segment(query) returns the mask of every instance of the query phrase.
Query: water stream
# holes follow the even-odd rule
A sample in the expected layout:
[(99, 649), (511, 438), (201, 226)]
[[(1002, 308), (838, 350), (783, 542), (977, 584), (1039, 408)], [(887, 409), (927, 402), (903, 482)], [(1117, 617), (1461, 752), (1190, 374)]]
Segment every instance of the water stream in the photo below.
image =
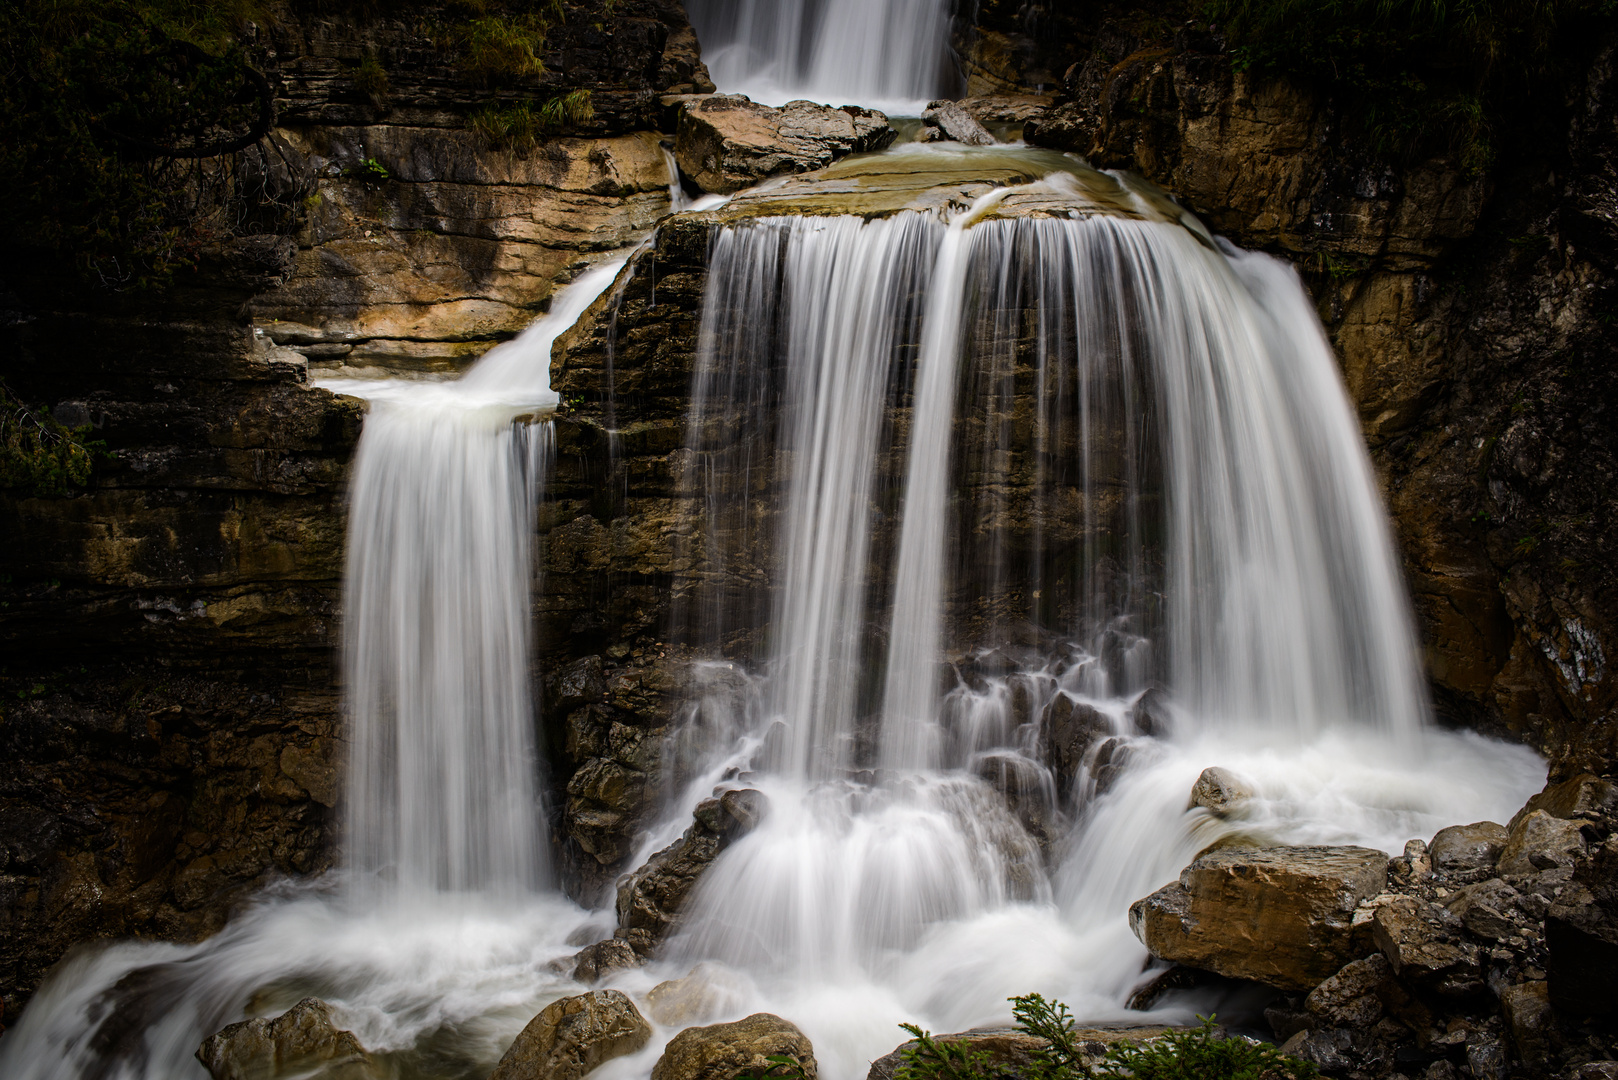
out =
[[(764, 498), (770, 581), (748, 597), (696, 597), (683, 629), (703, 654), (690, 684), (700, 700), (705, 665), (746, 672), (712, 690), (706, 759), (641, 841), (642, 855), (678, 832), (714, 787), (757, 787), (772, 805), (762, 827), (727, 850), (703, 878), (681, 931), (650, 966), (612, 976), (633, 996), (694, 970), (713, 987), (710, 1021), (774, 1010), (809, 1033), (827, 1080), (854, 1080), (901, 1039), (900, 1020), (949, 1031), (1008, 1019), (1007, 995), (1036, 991), (1064, 998), (1083, 1019), (1119, 1019), (1147, 956), (1125, 926), (1127, 904), (1169, 880), (1207, 843), (1234, 832), (1261, 842), (1364, 843), (1390, 850), (1452, 823), (1508, 817), (1544, 778), (1534, 754), (1428, 723), (1409, 604), (1367, 456), (1334, 359), (1298, 278), (1281, 263), (1215, 243), (1128, 182), (1068, 165), (1029, 190), (996, 190), (946, 214), (907, 212), (880, 219), (762, 217), (714, 231), (689, 429), (710, 560), (741, 558), (719, 523), (742, 501)], [(607, 921), (560, 896), (549, 880), (529, 686), (532, 506), (549, 466), (550, 346), (611, 284), (623, 260), (597, 266), (556, 297), (550, 315), (455, 381), (345, 380), (337, 385), (372, 402), (354, 472), (343, 662), (353, 737), (342, 872), (272, 892), (200, 945), (122, 943), (84, 951), (59, 968), (0, 1046), (0, 1074), (21, 1078), (201, 1078), (192, 1050), (210, 1032), (245, 1015), (273, 1015), (314, 993), (407, 1076), (481, 1078), (540, 1006), (581, 989), (558, 965)], [(1185, 805), (1198, 771), (1212, 764), (1238, 772), (1255, 797), (1230, 820)], [(1052, 767), (1047, 736), (1071, 714), (1092, 725), (1082, 759)], [(603, 1067), (602, 1080), (644, 1076), (674, 1029), (661, 1028), (646, 1050)], [(1055, 212), (1001, 217), (1013, 197), (1036, 197)], [(1155, 1015), (1181, 1020), (1206, 1002), (1181, 997)]]

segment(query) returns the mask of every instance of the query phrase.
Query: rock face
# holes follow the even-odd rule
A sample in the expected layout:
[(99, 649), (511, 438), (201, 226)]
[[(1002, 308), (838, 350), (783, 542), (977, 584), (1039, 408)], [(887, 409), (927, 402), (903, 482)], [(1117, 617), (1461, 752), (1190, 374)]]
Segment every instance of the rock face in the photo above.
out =
[(1352, 918), (1359, 903), (1383, 890), (1388, 856), (1372, 849), (1352, 847), (1303, 847), (1262, 849), (1225, 849), (1203, 856), (1184, 870), (1179, 881), (1132, 905), (1129, 922), (1136, 935), (1156, 957), (1238, 978), (1249, 979), (1288, 989), (1312, 988), (1365, 950), (1353, 933)]
[(758, 104), (740, 96), (715, 95), (689, 99), (680, 106), (675, 151), (680, 168), (702, 191), (727, 194), (779, 174), (803, 172), (821, 168), (850, 153), (880, 150), (896, 137), (884, 114), (852, 106), (836, 109), (806, 101), (793, 101), (780, 109)]
[(766, 1058), (778, 1055), (792, 1058), (801, 1069), (805, 1080), (815, 1080), (818, 1074), (811, 1042), (795, 1025), (773, 1014), (756, 1013), (737, 1022), (685, 1029), (672, 1039), (652, 1070), (652, 1080), (730, 1080), (744, 1071), (760, 1076), (772, 1065)]
[(1447, 158), (1385, 162), (1347, 136), (1338, 104), (1289, 79), (1236, 72), (1217, 35), (1189, 28), (1157, 34), (1117, 21), (1075, 34), (1061, 102), (1027, 125), (1030, 142), (1083, 153), (1096, 166), (1128, 168), (1172, 190), (1211, 227), (1239, 244), (1278, 253), (1302, 268), (1337, 352), (1387, 494), (1415, 598), (1427, 662), (1441, 709), (1456, 723), (1521, 737), (1552, 757), (1554, 779), (1618, 767), (1618, 723), (1613, 722), (1618, 581), (1611, 476), (1618, 474), (1618, 452), (1605, 417), (1618, 375), (1602, 359), (1618, 349), (1618, 330), (1590, 313), (1610, 288), (1618, 256), (1618, 224), (1605, 178), (1618, 160), (1618, 91), (1611, 38), (1564, 43), (1569, 75), (1496, 130), (1499, 167), (1473, 176)]
[(601, 990), (559, 1000), (546, 1007), (525, 1027), (492, 1072), (488, 1080), (578, 1080), (608, 1060), (636, 1052), (648, 1042), (653, 1031), (631, 1000), (617, 990)]
[(351, 1032), (336, 1028), (327, 1003), (310, 997), (275, 1019), (258, 1019), (233, 1024), (205, 1040), (195, 1054), (214, 1080), (296, 1080), (316, 1074), (325, 1080), (383, 1080), (389, 1074), (360, 1044)]
[(747, 789), (726, 792), (721, 798), (703, 801), (694, 812), (694, 821), (679, 840), (652, 856), (645, 865), (624, 878), (618, 886), (617, 905), (619, 933), (641, 956), (649, 956), (674, 928), (684, 905), (703, 873), (728, 843), (752, 831), (768, 811), (768, 802), (761, 792)]

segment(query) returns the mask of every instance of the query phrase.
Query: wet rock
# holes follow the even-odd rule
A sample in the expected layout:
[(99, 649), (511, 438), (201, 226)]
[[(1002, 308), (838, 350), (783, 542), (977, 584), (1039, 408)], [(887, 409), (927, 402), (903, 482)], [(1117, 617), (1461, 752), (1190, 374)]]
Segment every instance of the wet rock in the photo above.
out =
[(1478, 949), (1459, 933), (1459, 920), (1443, 908), (1414, 897), (1402, 897), (1377, 908), (1372, 925), (1373, 940), (1401, 979), (1431, 987), (1452, 995), (1474, 993), (1481, 989)]
[(656, 985), (647, 995), (649, 1010), (653, 1020), (666, 1027), (684, 1027), (704, 1022), (739, 999), (732, 976), (717, 965), (705, 962), (697, 965), (683, 978), (665, 981)]
[(1467, 930), (1479, 937), (1492, 941), (1499, 941), (1517, 932), (1519, 928), (1516, 918), (1518, 894), (1516, 890), (1497, 877), (1459, 890), (1445, 901), (1445, 907), (1459, 918)]
[(1383, 1005), (1376, 991), (1392, 977), (1392, 968), (1383, 956), (1374, 954), (1351, 962), (1311, 991), (1305, 1000), (1305, 1008), (1321, 1021), (1320, 1026), (1333, 1027), (1368, 1028), (1383, 1016)]
[(1250, 785), (1230, 771), (1219, 767), (1210, 767), (1202, 771), (1193, 787), (1188, 807), (1201, 807), (1220, 817), (1226, 816), (1236, 811), (1253, 796)]
[(1056, 777), (1060, 790), (1065, 794), (1072, 780), (1077, 774), (1091, 745), (1112, 732), (1111, 724), (1107, 717), (1092, 706), (1078, 702), (1065, 693), (1058, 693), (1046, 708), (1042, 720), (1042, 735), (1047, 761)]
[(1427, 843), (1422, 840), (1416, 839), (1407, 842), (1402, 855), (1390, 861), (1389, 878), (1394, 885), (1405, 887), (1413, 887), (1432, 872), (1432, 865)]
[(1506, 844), (1501, 853), (1498, 869), (1501, 874), (1527, 875), (1546, 870), (1572, 866), (1577, 858), (1585, 854), (1586, 846), (1581, 830), (1582, 822), (1555, 817), (1544, 809), (1535, 809), (1515, 818)]
[(1555, 1008), (1571, 1017), (1606, 1016), (1618, 1013), (1618, 922), (1597, 904), (1592, 893), (1585, 887), (1576, 884), (1566, 888), (1563, 894), (1549, 909), (1545, 919), (1546, 967), (1550, 1000)]
[(684, 1029), (672, 1039), (652, 1069), (651, 1080), (731, 1080), (743, 1071), (761, 1075), (773, 1064), (766, 1059), (772, 1056), (786, 1056), (797, 1062), (806, 1080), (817, 1080), (817, 1066), (811, 1042), (795, 1025), (773, 1014), (757, 1013), (736, 1022)]
[(1499, 997), (1501, 1010), (1519, 1057), (1524, 1064), (1537, 1071), (1544, 1070), (1551, 1058), (1555, 1019), (1550, 1002), (1548, 984), (1543, 981), (1532, 981), (1504, 988)]
[(768, 813), (768, 798), (754, 789), (731, 790), (719, 798), (704, 800), (693, 812), (693, 823), (677, 841), (653, 855), (646, 864), (619, 881), (616, 908), (619, 918), (618, 936), (628, 941), (639, 955), (648, 957), (675, 926), (684, 904), (702, 874), (727, 844), (751, 831)]
[(937, 129), (948, 140), (974, 146), (985, 146), (994, 145), (996, 141), (977, 119), (957, 102), (948, 100), (937, 100), (930, 103), (921, 118), (926, 126)]
[(1531, 797), (1508, 825), (1514, 831), (1520, 819), (1535, 811), (1544, 811), (1557, 818), (1570, 819), (1582, 819), (1596, 817), (1603, 814), (1618, 814), (1618, 785), (1589, 773), (1583, 773), (1558, 784), (1548, 785), (1545, 790)]
[(1618, 1080), (1618, 1061), (1595, 1061), (1582, 1064), (1571, 1070), (1569, 1074), (1569, 1080)]
[(577, 1080), (605, 1062), (638, 1051), (650, 1040), (652, 1029), (629, 998), (616, 990), (601, 990), (554, 1001), (532, 1019), (514, 1041), (491, 1074), (488, 1080)]
[(387, 1074), (350, 1032), (336, 1027), (328, 1003), (308, 997), (277, 1018), (249, 1020), (228, 1026), (203, 1042), (195, 1055), (215, 1080), (291, 1080), (317, 1074), (324, 1080), (381, 1080)]
[(1479, 822), (1470, 825), (1449, 827), (1441, 830), (1434, 837), (1429, 847), (1429, 854), (1435, 870), (1452, 874), (1471, 874), (1493, 870), (1508, 839), (1507, 829), (1494, 822)]
[(1131, 709), (1130, 718), (1136, 730), (1143, 735), (1158, 737), (1166, 736), (1173, 729), (1173, 715), (1167, 694), (1154, 686), (1142, 694)]
[(755, 103), (742, 96), (717, 95), (688, 98), (679, 109), (675, 150), (680, 169), (705, 192), (732, 193), (774, 175), (804, 172), (821, 168), (851, 153), (878, 150), (890, 144), (895, 136), (884, 114), (849, 105), (839, 109), (796, 100), (779, 109)]
[(586, 985), (594, 984), (616, 971), (640, 966), (645, 961), (627, 942), (618, 938), (609, 938), (587, 946), (573, 957), (572, 977), (577, 981)]
[(1281, 1048), (1284, 1053), (1316, 1064), (1323, 1071), (1331, 1075), (1343, 1075), (1361, 1070), (1371, 1075), (1378, 1075), (1384, 1071), (1390, 1056), (1386, 1050), (1366, 1033), (1345, 1028), (1321, 1028), (1299, 1032), (1286, 1041)]
[(1351, 926), (1356, 906), (1383, 889), (1388, 859), (1384, 853), (1361, 847), (1291, 847), (1264, 849), (1223, 849), (1200, 857), (1183, 871), (1179, 880), (1131, 906), (1129, 924), (1155, 957), (1285, 989), (1310, 990), (1363, 953)]

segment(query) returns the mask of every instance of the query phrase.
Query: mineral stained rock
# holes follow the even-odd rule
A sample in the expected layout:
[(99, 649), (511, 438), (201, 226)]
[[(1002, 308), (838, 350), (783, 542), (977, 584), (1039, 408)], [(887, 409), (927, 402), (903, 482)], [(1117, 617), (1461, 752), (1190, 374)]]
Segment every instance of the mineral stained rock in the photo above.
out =
[(559, 1000), (546, 1007), (523, 1029), (494, 1070), (488, 1080), (577, 1080), (609, 1060), (639, 1051), (651, 1037), (652, 1029), (628, 997), (615, 990), (601, 990)]
[(381, 1080), (386, 1074), (351, 1032), (336, 1027), (328, 1003), (308, 997), (283, 1014), (272, 1019), (254, 1019), (230, 1025), (204, 1041), (195, 1054), (215, 1080), (290, 1080), (316, 1074), (326, 1080)]
[(795, 1025), (773, 1014), (757, 1013), (734, 1022), (686, 1029), (672, 1039), (652, 1070), (651, 1080), (730, 1080), (744, 1071), (760, 1075), (772, 1065), (767, 1059), (772, 1056), (787, 1056), (798, 1062), (805, 1080), (816, 1080), (818, 1072), (811, 1042)]

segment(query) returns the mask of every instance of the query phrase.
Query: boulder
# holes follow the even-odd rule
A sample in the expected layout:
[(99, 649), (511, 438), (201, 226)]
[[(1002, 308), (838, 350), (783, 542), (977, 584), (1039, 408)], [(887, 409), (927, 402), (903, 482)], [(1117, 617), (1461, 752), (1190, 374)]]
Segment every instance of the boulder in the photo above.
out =
[(619, 919), (618, 937), (628, 941), (638, 955), (648, 956), (673, 928), (685, 902), (703, 872), (729, 843), (753, 830), (768, 812), (768, 798), (754, 789), (730, 790), (719, 797), (702, 801), (693, 812), (693, 825), (674, 843), (654, 854), (644, 865), (620, 880), (616, 908)]
[(927, 127), (936, 129), (949, 140), (972, 146), (988, 146), (997, 143), (994, 138), (972, 114), (955, 101), (938, 100), (930, 103), (921, 118)]
[(488, 1080), (577, 1080), (608, 1060), (636, 1052), (647, 1044), (653, 1031), (629, 998), (616, 990), (601, 990), (554, 1001), (533, 1018), (517, 1037), (490, 1075)]
[(1519, 893), (1499, 878), (1492, 878), (1481, 883), (1462, 888), (1445, 901), (1445, 907), (1459, 918), (1468, 931), (1479, 937), (1492, 941), (1499, 941), (1519, 932)]
[(1356, 906), (1383, 890), (1389, 858), (1382, 852), (1360, 847), (1285, 847), (1264, 849), (1228, 848), (1203, 855), (1184, 870), (1178, 881), (1131, 905), (1130, 927), (1155, 957), (1232, 977), (1253, 980), (1283, 989), (1310, 990), (1365, 952), (1351, 926)]
[(704, 1022), (720, 1012), (739, 996), (734, 991), (733, 978), (717, 965), (704, 962), (697, 965), (683, 978), (665, 981), (656, 985), (647, 995), (649, 1010), (653, 1020), (666, 1027), (684, 1027)]
[(1209, 767), (1200, 774), (1192, 789), (1188, 808), (1201, 807), (1220, 817), (1229, 816), (1254, 796), (1250, 785), (1229, 771), (1219, 767)]
[(1161, 737), (1170, 733), (1173, 727), (1173, 713), (1168, 696), (1161, 688), (1153, 687), (1145, 691), (1136, 701), (1130, 710), (1130, 719), (1136, 730), (1143, 735)]
[(895, 133), (884, 114), (853, 106), (836, 108), (796, 100), (779, 109), (756, 103), (739, 94), (690, 97), (680, 103), (676, 132), (675, 153), (679, 168), (705, 192), (728, 194), (753, 185), (770, 176), (811, 171), (852, 153), (880, 150), (894, 141)]
[(1402, 897), (1377, 908), (1372, 923), (1373, 940), (1400, 979), (1430, 987), (1451, 995), (1464, 995), (1481, 989), (1478, 949), (1460, 934), (1459, 920), (1443, 908), (1414, 897)]
[(1585, 854), (1586, 846), (1581, 830), (1582, 822), (1557, 817), (1542, 809), (1534, 809), (1515, 818), (1498, 863), (1498, 873), (1516, 876), (1525, 876), (1546, 870), (1572, 866), (1577, 858)]
[(585, 985), (594, 984), (615, 971), (641, 966), (644, 960), (627, 941), (619, 938), (609, 938), (587, 946), (573, 957), (572, 978)]
[(1480, 822), (1469, 825), (1448, 827), (1439, 831), (1429, 846), (1429, 853), (1434, 869), (1444, 873), (1464, 875), (1493, 870), (1508, 838), (1507, 830), (1495, 822)]
[(1618, 1013), (1618, 923), (1597, 903), (1592, 893), (1584, 886), (1575, 884), (1567, 889), (1549, 909), (1545, 919), (1546, 968), (1550, 1001), (1556, 1009), (1572, 1017), (1609, 1016)]
[(1407, 842), (1402, 855), (1392, 860), (1389, 869), (1390, 883), (1405, 887), (1411, 887), (1432, 873), (1432, 863), (1427, 843), (1419, 838)]
[(318, 1074), (323, 1080), (381, 1080), (386, 1074), (378, 1062), (365, 1050), (351, 1032), (337, 1028), (327, 1002), (308, 997), (283, 1014), (272, 1019), (255, 1019), (229, 1025), (203, 1042), (195, 1055), (215, 1080), (289, 1080)]
[(762, 1075), (771, 1065), (770, 1056), (786, 1056), (797, 1062), (806, 1080), (817, 1080), (817, 1066), (810, 1041), (795, 1025), (773, 1014), (757, 1013), (731, 1023), (687, 1028), (672, 1039), (652, 1069), (651, 1080), (731, 1080), (744, 1071)]
[(1112, 734), (1112, 725), (1108, 718), (1094, 707), (1077, 701), (1065, 693), (1058, 692), (1045, 709), (1042, 717), (1041, 732), (1047, 762), (1053, 771), (1060, 792), (1065, 796), (1074, 777), (1078, 774), (1088, 750), (1095, 741)]
[(1508, 827), (1514, 830), (1520, 819), (1535, 810), (1542, 810), (1558, 818), (1568, 819), (1593, 817), (1603, 814), (1618, 814), (1618, 785), (1585, 772), (1559, 784), (1549, 785), (1541, 792), (1531, 797), (1523, 808), (1513, 818)]
[(1550, 1002), (1548, 984), (1541, 979), (1507, 987), (1499, 995), (1501, 1010), (1520, 1058), (1524, 1064), (1537, 1072), (1545, 1071), (1550, 1061), (1555, 1020)]
[(1305, 999), (1305, 1008), (1322, 1022), (1320, 1026), (1367, 1028), (1383, 1016), (1383, 1005), (1376, 991), (1392, 977), (1392, 970), (1387, 960), (1378, 953), (1351, 962), (1311, 991)]

